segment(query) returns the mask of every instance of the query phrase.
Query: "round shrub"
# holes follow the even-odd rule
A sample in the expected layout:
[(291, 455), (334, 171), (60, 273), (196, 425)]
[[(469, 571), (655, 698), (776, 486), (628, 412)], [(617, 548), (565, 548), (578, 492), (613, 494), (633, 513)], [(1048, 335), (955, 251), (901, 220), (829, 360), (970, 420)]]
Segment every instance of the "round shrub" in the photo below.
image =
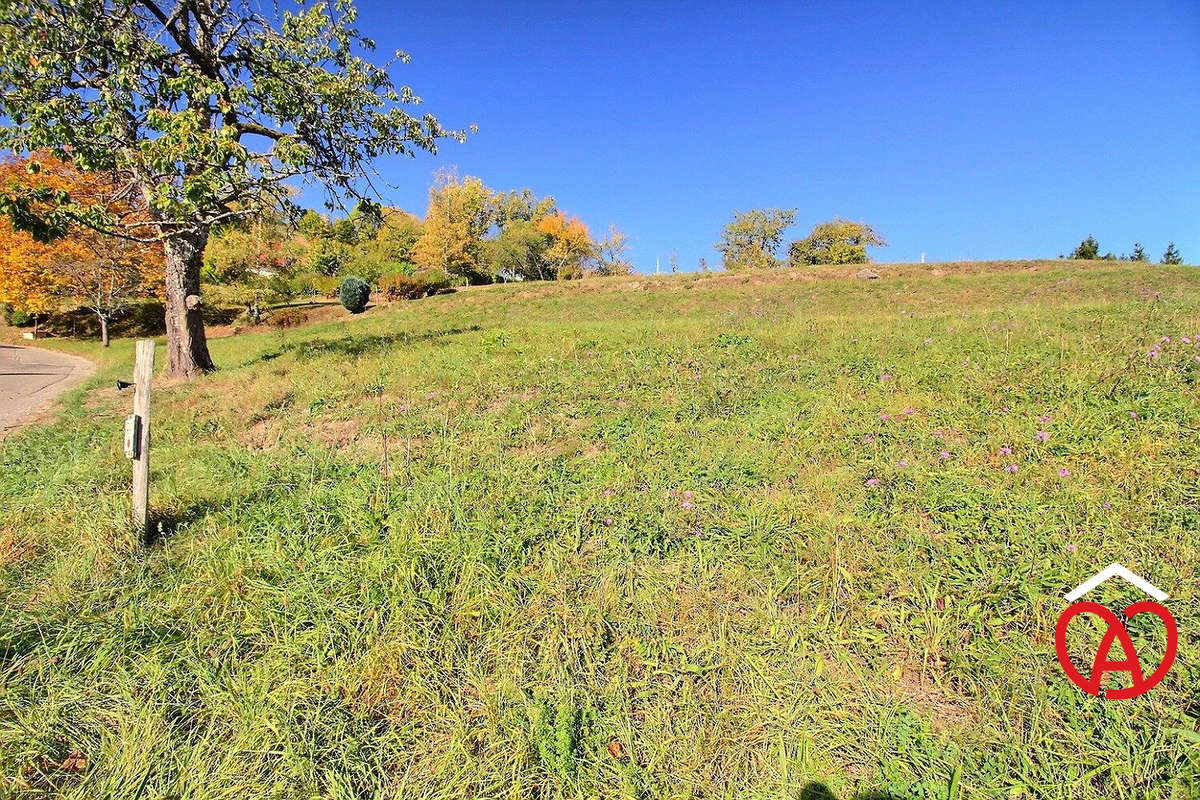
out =
[(370, 288), (368, 284), (358, 277), (351, 276), (343, 279), (338, 293), (341, 304), (349, 311), (356, 314), (365, 310), (370, 294)]

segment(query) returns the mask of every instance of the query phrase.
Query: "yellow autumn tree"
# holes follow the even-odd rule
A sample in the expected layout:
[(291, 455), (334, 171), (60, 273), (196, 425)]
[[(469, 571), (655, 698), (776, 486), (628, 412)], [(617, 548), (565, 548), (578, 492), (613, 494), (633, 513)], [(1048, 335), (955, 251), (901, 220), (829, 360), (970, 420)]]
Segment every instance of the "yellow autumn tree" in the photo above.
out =
[(587, 226), (575, 216), (569, 216), (560, 210), (536, 220), (536, 229), (550, 240), (543, 256), (555, 276), (560, 280), (577, 279), (583, 277), (585, 262), (594, 254), (594, 247)]
[[(31, 314), (44, 314), (60, 308), (64, 302), (83, 303), (98, 316), (102, 342), (108, 346), (108, 323), (132, 296), (160, 292), (163, 281), (163, 258), (161, 245), (127, 241), (102, 235), (79, 225), (69, 230), (66, 235), (48, 243), (37, 242), (30, 234), (15, 230), (7, 218), (0, 218), (0, 301)], [(110, 211), (128, 218), (140, 213), (119, 196), (118, 183), (98, 174), (83, 172), (49, 154), (41, 153), (29, 158), (10, 157), (0, 161), (0, 185), (64, 192), (81, 203), (106, 205)]]
[(413, 247), (414, 262), (419, 268), (444, 271), (450, 275), (464, 278), (471, 283), (485, 283), (492, 279), (485, 254), (484, 239), (494, 220), (493, 192), (485, 186), (479, 178), (469, 176), (462, 179), (450, 172), (441, 172), (430, 189), (429, 204), (421, 234)]

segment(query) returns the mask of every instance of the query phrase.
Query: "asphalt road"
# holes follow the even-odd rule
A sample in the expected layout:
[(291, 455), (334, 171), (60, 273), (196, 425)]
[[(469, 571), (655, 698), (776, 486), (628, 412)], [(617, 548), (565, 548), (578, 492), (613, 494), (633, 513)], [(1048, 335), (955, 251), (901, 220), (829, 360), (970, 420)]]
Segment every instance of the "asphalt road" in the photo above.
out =
[(94, 368), (92, 364), (84, 359), (44, 349), (0, 344), (0, 435), (45, 407), (57, 396), (90, 375)]

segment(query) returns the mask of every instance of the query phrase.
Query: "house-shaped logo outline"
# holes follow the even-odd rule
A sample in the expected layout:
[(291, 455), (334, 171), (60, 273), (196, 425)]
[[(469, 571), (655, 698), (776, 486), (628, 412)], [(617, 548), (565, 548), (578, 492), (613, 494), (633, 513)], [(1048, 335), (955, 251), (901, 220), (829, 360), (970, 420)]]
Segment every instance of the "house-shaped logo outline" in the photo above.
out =
[(1076, 587), (1064, 596), (1068, 602), (1074, 602), (1088, 592), (1102, 584), (1111, 578), (1119, 576), (1155, 600), (1161, 602), (1167, 599), (1169, 595), (1143, 578), (1128, 569), (1118, 562), (1114, 562)]

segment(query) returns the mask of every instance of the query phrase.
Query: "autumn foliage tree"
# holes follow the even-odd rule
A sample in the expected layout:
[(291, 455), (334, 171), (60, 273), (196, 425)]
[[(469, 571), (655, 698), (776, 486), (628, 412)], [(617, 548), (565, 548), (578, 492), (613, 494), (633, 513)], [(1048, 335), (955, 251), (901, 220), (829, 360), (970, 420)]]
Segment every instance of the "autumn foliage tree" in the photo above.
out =
[(543, 256), (549, 267), (550, 274), (557, 279), (577, 279), (583, 277), (585, 262), (594, 254), (594, 248), (587, 226), (577, 218), (560, 211), (541, 218), (536, 224), (536, 229), (547, 238), (548, 243)]
[(363, 57), (375, 44), (357, 31), (353, 0), (289, 4), (251, 3), (244, 0), (3, 0), (0, 4), (0, 146), (21, 153), (47, 148), (79, 169), (119, 176), (121, 199), (136, 199), (149, 210), (148, 218), (121, 216), (68, 192), (52, 190), (0, 190), (0, 211), (41, 242), (65, 235), (73, 224), (116, 236), (164, 245), (168, 375), (190, 375), (213, 368), (205, 337), (200, 290), (203, 253), (211, 231), (216, 226), (275, 207), (292, 208), (287, 190), (296, 179), (322, 184), (337, 196), (356, 195), (376, 156), (434, 151), (443, 137), (463, 138), (463, 133), (444, 129), (431, 114), (413, 115), (406, 108), (420, 101), (408, 87), (395, 87), (386, 64), (379, 66)]
[[(40, 242), (29, 233), (15, 228), (10, 222), (0, 217), (0, 300), (33, 315), (52, 311), (65, 301), (81, 302), (97, 315), (103, 346), (109, 346), (109, 322), (133, 296), (161, 291), (163, 272), (162, 246), (106, 236), (80, 224), (70, 226), (62, 237)], [(103, 208), (105, 213), (132, 219), (147, 212), (131, 207), (129, 201), (121, 199), (120, 182), (102, 174), (79, 171), (71, 164), (42, 152), (32, 159), (7, 158), (0, 162), (0, 186), (34, 195), (41, 193), (65, 193), (88, 205)]]
[(524, 189), (494, 194), (493, 199), (495, 223), (498, 234), (488, 242), (488, 255), (492, 273), (500, 280), (539, 280), (554, 279), (556, 272), (546, 255), (552, 239), (538, 227), (544, 217), (557, 213), (556, 200), (553, 196), (537, 197), (531, 189)]
[(450, 172), (441, 172), (429, 192), (429, 205), (423, 225), (423, 229), (413, 248), (413, 259), (419, 267), (434, 270), (440, 270), (473, 283), (490, 282), (491, 275), (486, 262), (484, 240), (494, 221), (493, 192), (485, 186), (479, 178), (469, 176), (462, 179)]

